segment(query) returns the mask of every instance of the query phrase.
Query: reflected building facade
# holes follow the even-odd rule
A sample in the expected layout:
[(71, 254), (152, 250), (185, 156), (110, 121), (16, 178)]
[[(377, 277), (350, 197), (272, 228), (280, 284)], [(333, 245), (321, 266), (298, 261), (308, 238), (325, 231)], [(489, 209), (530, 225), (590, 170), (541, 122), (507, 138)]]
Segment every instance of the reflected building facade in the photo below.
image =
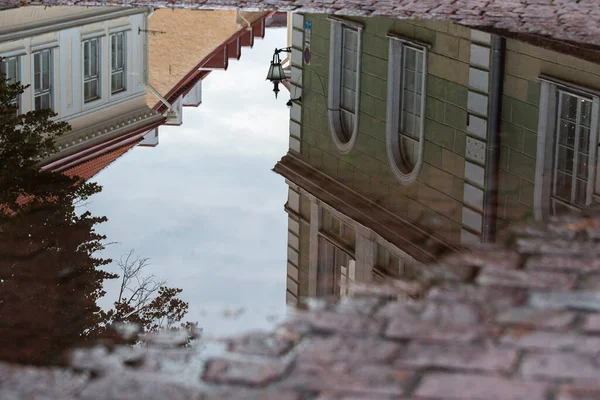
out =
[[(470, 244), (490, 241), (509, 223), (543, 218), (567, 210), (578, 211), (597, 202), (600, 189), (597, 154), (600, 75), (597, 51), (526, 36), (504, 38), (444, 21), (417, 21), (294, 14), (292, 18), (291, 90), (303, 98), (293, 104), (290, 114), (288, 154), (273, 169), (284, 177), (290, 188), (286, 210), (289, 215), (288, 250), (288, 302), (295, 303), (301, 296), (342, 295), (345, 280), (368, 281), (387, 276), (410, 274), (413, 267), (433, 260), (442, 253)], [(311, 54), (308, 64), (303, 52)]]
[[(242, 47), (251, 47), (255, 38), (263, 37), (270, 13), (184, 11), (174, 23), (169, 9), (166, 13), (146, 8), (25, 7), (0, 11), (0, 70), (9, 80), (29, 86), (16, 100), (20, 115), (35, 110), (50, 109), (56, 113), (54, 120), (68, 123), (72, 129), (56, 139), (57, 152), (42, 161), (40, 169), (58, 174), (40, 173), (35, 159), (23, 143), (43, 132), (27, 135), (30, 129), (41, 129), (29, 120), (24, 127), (5, 126), (6, 132), (25, 133), (15, 137), (14, 158), (7, 157), (3, 179), (3, 198), (9, 206), (3, 207), (0, 274), (0, 338), (0, 357), (3, 361), (48, 364), (58, 363), (65, 348), (110, 334), (106, 324), (117, 318), (137, 319), (151, 327), (156, 320), (170, 320), (165, 311), (146, 319), (144, 312), (166, 306), (183, 317), (188, 306), (177, 298), (180, 289), (160, 287), (156, 298), (147, 307), (133, 307), (134, 297), (114, 308), (121, 316), (100, 308), (99, 299), (105, 295), (104, 281), (117, 277), (102, 270), (111, 261), (100, 257), (106, 238), (94, 229), (107, 219), (76, 210), (76, 205), (99, 191), (98, 185), (68, 179), (76, 175), (87, 181), (136, 146), (157, 146), (159, 126), (177, 120), (181, 124), (181, 106), (198, 106), (201, 102), (201, 79), (215, 69), (226, 69), (228, 60), (240, 58)], [(48, 124), (40, 127), (48, 132), (62, 131), (63, 125), (53, 127)], [(157, 31), (176, 33), (162, 42)], [(47, 113), (38, 113), (35, 120), (47, 124)], [(180, 105), (175, 109), (165, 106), (170, 102)], [(12, 111), (4, 109), (2, 114), (11, 116)], [(169, 62), (161, 64), (167, 55)]]
[(182, 125), (182, 106), (199, 106), (202, 101), (202, 80), (214, 70), (227, 68), (230, 59), (240, 59), (242, 47), (252, 47), (255, 39), (264, 37), (267, 25), (273, 22), (274, 13), (255, 13), (232, 11), (155, 10), (151, 8), (25, 7), (0, 11), (0, 68), (7, 78), (29, 86), (17, 100), (20, 113), (48, 107), (55, 112), (58, 120), (68, 122), (73, 130), (56, 140), (58, 151), (43, 162), (42, 169), (60, 172), (89, 179), (134, 147), (154, 147), (159, 144), (159, 125)]
[(153, 143), (153, 136), (147, 134), (164, 122), (164, 117), (146, 105), (147, 48), (148, 44), (146, 31), (151, 8), (119, 8), (52, 7), (47, 9), (28, 7), (1, 11), (0, 46), (3, 72), (8, 78), (29, 86), (18, 99), (19, 111), (23, 113), (32, 110), (50, 108), (57, 114), (56, 119), (68, 122), (73, 130), (56, 140), (59, 151), (44, 161), (43, 169), (78, 175), (88, 179), (140, 142)]

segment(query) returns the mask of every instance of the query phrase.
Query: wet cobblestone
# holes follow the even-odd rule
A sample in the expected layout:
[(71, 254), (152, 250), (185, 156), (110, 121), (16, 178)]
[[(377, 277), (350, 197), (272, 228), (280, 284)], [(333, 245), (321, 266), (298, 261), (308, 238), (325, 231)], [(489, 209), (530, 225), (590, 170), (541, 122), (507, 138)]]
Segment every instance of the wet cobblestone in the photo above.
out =
[(459, 24), (484, 30), (502, 31), (531, 35), (548, 36), (556, 40), (560, 40), (600, 45), (600, 8), (596, 0), (382, 0), (375, 1), (367, 0), (168, 0), (155, 1), (149, 0), (0, 0), (0, 5), (63, 5), (104, 6), (108, 5), (129, 6), (147, 6), (177, 8), (210, 9), (238, 8), (250, 11), (291, 11), (309, 13), (323, 13), (353, 16), (383, 16), (404, 19), (450, 19)]
[[(354, 288), (353, 296), (332, 304), (323, 304), (313, 311), (298, 311), (272, 332), (253, 333), (225, 340), (226, 351), (213, 356), (182, 345), (181, 337), (152, 341), (151, 347), (92, 347), (72, 352), (70, 368), (40, 368), (0, 364), (0, 399), (64, 399), (257, 399), (323, 400), (394, 399), (597, 399), (600, 392), (597, 356), (600, 346), (600, 292), (583, 285), (597, 276), (596, 258), (588, 253), (561, 254), (556, 262), (530, 251), (514, 251), (513, 244), (542, 237), (569, 242), (576, 248), (592, 248), (600, 243), (582, 228), (600, 220), (594, 217), (567, 222), (557, 220), (535, 231), (516, 228), (508, 233), (502, 246), (485, 247), (480, 245), (470, 253), (455, 255), (437, 263), (435, 269), (448, 264), (473, 267), (473, 274), (447, 282), (398, 282), (381, 287), (362, 285)], [(408, 297), (406, 288), (421, 288)], [(576, 232), (569, 240), (566, 228)], [(507, 258), (497, 254), (514, 254)]]

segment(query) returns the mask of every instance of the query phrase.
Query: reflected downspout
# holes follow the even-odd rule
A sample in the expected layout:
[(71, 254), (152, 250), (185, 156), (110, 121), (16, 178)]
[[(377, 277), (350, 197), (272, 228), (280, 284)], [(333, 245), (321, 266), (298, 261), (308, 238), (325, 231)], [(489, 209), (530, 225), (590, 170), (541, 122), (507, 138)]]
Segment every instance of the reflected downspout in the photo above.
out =
[(503, 85), (505, 58), (505, 39), (497, 35), (492, 35), (491, 78), (490, 107), (487, 134), (487, 144), (485, 172), (484, 220), (483, 223), (483, 243), (494, 242), (496, 235), (496, 228), (498, 204), (499, 159), (500, 153), (500, 129)]

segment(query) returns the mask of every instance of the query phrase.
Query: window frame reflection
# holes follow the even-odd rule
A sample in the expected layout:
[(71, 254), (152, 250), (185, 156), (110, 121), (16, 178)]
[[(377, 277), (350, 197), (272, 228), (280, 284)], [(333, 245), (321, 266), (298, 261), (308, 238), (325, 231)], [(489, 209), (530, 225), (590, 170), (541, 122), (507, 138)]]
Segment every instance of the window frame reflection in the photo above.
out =
[[(101, 98), (102, 95), (101, 90), (101, 51), (102, 37), (95, 37), (82, 41), (82, 67), (83, 85), (82, 89), (84, 104), (92, 102)], [(92, 94), (90, 90), (86, 95), (86, 87), (95, 87), (96, 92)], [(92, 44), (95, 44), (95, 64), (92, 56)], [(93, 68), (95, 65), (95, 74)]]
[[(388, 160), (393, 173), (398, 182), (404, 185), (408, 185), (414, 182), (419, 174), (423, 161), (425, 122), (426, 95), (428, 66), (428, 56), (430, 45), (401, 37), (388, 33), (389, 46), (386, 124), (386, 143)], [(414, 56), (414, 77), (411, 91), (409, 89), (409, 83), (407, 67), (408, 56), (411, 52)], [(408, 116), (412, 116), (413, 130), (406, 130)], [(413, 97), (410, 108), (406, 100), (408, 93), (412, 93)]]
[[(4, 79), (10, 83), (15, 83), (20, 82), (21, 78), (21, 63), (20, 56), (12, 56), (8, 57), (4, 57), (0, 63), (0, 73), (4, 75)], [(21, 110), (21, 95), (18, 95), (11, 103), (17, 107), (17, 114), (19, 114)], [(10, 68), (9, 64), (13, 63), (14, 67)], [(12, 74), (9, 72), (13, 72)]]
[[(52, 49), (44, 49), (32, 53), (32, 64), (33, 74), (32, 78), (33, 96), (33, 109), (36, 110), (49, 109), (53, 110), (53, 81), (53, 53)], [(44, 61), (47, 61), (47, 68), (45, 68)]]
[[(558, 91), (557, 102), (556, 125), (554, 131), (554, 153), (552, 191), (552, 209), (554, 213), (564, 210), (577, 210), (592, 203), (593, 177), (596, 167), (591, 159), (596, 141), (596, 130), (592, 126), (593, 99), (561, 88)], [(582, 134), (586, 129), (588, 133), (587, 142), (582, 143)], [(587, 157), (587, 162), (580, 163), (583, 157)], [(583, 108), (587, 108), (587, 115)]]
[[(110, 42), (110, 53), (111, 57), (110, 61), (111, 69), (111, 74), (110, 78), (111, 86), (111, 94), (115, 94), (123, 92), (127, 90), (127, 36), (125, 31), (113, 33), (109, 36)], [(115, 77), (120, 77), (120, 85), (115, 85)], [(119, 46), (119, 41), (120, 43), (120, 49)]]

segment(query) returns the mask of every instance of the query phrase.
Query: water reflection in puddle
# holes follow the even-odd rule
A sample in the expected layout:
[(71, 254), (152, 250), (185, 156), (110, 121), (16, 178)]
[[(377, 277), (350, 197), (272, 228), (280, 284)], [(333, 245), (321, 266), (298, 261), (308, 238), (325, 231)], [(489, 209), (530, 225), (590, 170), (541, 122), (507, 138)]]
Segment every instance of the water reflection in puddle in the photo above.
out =
[[(304, 297), (342, 297), (352, 293), (352, 282), (380, 282), (397, 277), (421, 279), (421, 266), (465, 245), (492, 241), (505, 226), (591, 206), (600, 192), (597, 162), (600, 67), (580, 58), (594, 53), (563, 55), (550, 41), (538, 40), (535, 45), (440, 21), (400, 21), (384, 18), (350, 18), (263, 12), (203, 11), (59, 7), (29, 8), (0, 11), (0, 64), (8, 84), (1, 84), (2, 144), (3, 259), (1, 268), (3, 335), (2, 348), (20, 348), (4, 357), (12, 361), (51, 362), (64, 347), (105, 334), (105, 325), (120, 320), (140, 323), (148, 330), (196, 323), (211, 335), (272, 326)], [(38, 142), (41, 131), (66, 131), (54, 144)], [(49, 119), (48, 107), (71, 126), (34, 124)], [(123, 272), (117, 261), (133, 252)], [(109, 221), (92, 220), (86, 210)], [(35, 160), (42, 154), (42, 174)], [(140, 258), (150, 259), (138, 270)]]
[[(264, 39), (256, 39), (253, 48), (243, 47), (240, 61), (232, 60), (226, 71), (213, 71), (202, 80), (202, 102), (198, 107), (183, 107), (181, 126), (161, 126), (159, 130), (160, 144), (154, 148), (137, 148), (97, 176), (97, 181), (106, 189), (94, 198), (89, 208), (94, 214), (109, 215), (109, 221), (98, 228), (112, 240), (120, 243), (105, 250), (106, 257), (118, 258), (132, 248), (152, 262), (147, 271), (167, 279), (169, 284), (184, 289), (182, 297), (191, 305), (186, 318), (201, 321), (206, 333), (222, 333), (267, 326), (266, 316), (285, 313), (285, 277), (281, 273), (281, 267), (285, 262), (285, 242), (286, 220), (281, 208), (286, 196), (285, 185), (270, 170), (287, 148), (287, 138), (280, 133), (288, 126), (288, 112), (283, 95), (277, 102), (264, 79), (265, 60), (271, 56), (273, 48), (286, 40), (286, 29), (268, 28)], [(106, 286), (117, 288), (118, 282), (110, 283)]]

